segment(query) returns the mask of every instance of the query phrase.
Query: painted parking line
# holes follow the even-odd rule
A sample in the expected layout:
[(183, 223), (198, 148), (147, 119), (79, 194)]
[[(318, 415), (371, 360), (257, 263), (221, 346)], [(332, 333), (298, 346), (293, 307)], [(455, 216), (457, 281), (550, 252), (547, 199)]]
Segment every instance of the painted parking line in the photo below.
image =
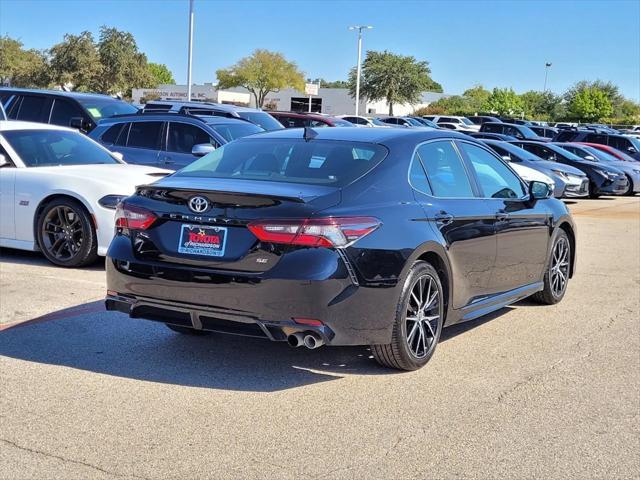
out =
[(88, 303), (72, 307), (62, 310), (46, 314), (42, 316), (27, 320), (13, 322), (0, 325), (0, 331), (8, 330), (12, 328), (30, 325), (37, 323), (41, 323), (49, 321), (66, 319), (81, 315), (105, 312), (104, 300), (98, 300), (93, 302)]

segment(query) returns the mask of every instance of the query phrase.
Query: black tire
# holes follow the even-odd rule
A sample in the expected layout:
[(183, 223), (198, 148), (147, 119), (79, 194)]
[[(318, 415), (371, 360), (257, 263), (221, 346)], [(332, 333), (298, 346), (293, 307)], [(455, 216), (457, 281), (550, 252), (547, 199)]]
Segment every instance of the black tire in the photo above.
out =
[(633, 183), (633, 179), (629, 176), (627, 174), (627, 179), (629, 184), (628, 188), (624, 194), (624, 195), (628, 196), (632, 196), (634, 195), (633, 188), (634, 187)]
[[(444, 320), (444, 306), (443, 289), (437, 273), (431, 264), (419, 260), (412, 266), (406, 279), (396, 309), (396, 317), (394, 321), (391, 343), (384, 345), (372, 345), (371, 350), (375, 359), (380, 365), (391, 368), (410, 371), (419, 369), (427, 363), (433, 355), (440, 337)], [(427, 278), (434, 283), (428, 284), (431, 289), (434, 285), (437, 289), (437, 296), (434, 300), (433, 306), (422, 312), (435, 317), (437, 311), (438, 320), (434, 330), (431, 320), (427, 330), (426, 320), (419, 322), (410, 320), (410, 310), (414, 310), (415, 318), (419, 317), (420, 305), (412, 298), (412, 291), (419, 286), (417, 282)], [(416, 346), (418, 353), (414, 352), (411, 333), (418, 336)], [(426, 346), (427, 336), (432, 334), (428, 349)], [(425, 305), (431, 295), (425, 291)], [(408, 332), (408, 322), (414, 322), (410, 332)], [(421, 355), (420, 351), (421, 338), (423, 347)], [(422, 289), (427, 289), (426, 279)], [(420, 332), (415, 332), (416, 327)]]
[(596, 199), (600, 197), (600, 195), (601, 194), (597, 193), (597, 189), (595, 185), (591, 182), (590, 181), (588, 189), (589, 197), (589, 198), (594, 199)]
[[(534, 301), (542, 304), (551, 305), (559, 303), (565, 295), (569, 280), (569, 273), (572, 267), (571, 262), (571, 243), (566, 232), (562, 229), (558, 229), (554, 235), (551, 245), (551, 249), (547, 266), (544, 276), (544, 288), (531, 297)], [(566, 267), (563, 271), (565, 278), (562, 289), (558, 292), (556, 280), (554, 280), (554, 276), (553, 269), (556, 262), (555, 256), (555, 252), (558, 247), (559, 243), (564, 243), (568, 249), (566, 253)]]
[(36, 241), (44, 256), (53, 264), (64, 267), (81, 267), (95, 262), (97, 258), (97, 241), (95, 227), (89, 214), (81, 203), (73, 199), (61, 197), (51, 201), (44, 206), (38, 216), (36, 224)]
[(199, 336), (204, 335), (208, 332), (201, 330), (197, 330), (193, 328), (189, 327), (180, 326), (166, 323), (166, 326), (171, 330), (181, 334)]

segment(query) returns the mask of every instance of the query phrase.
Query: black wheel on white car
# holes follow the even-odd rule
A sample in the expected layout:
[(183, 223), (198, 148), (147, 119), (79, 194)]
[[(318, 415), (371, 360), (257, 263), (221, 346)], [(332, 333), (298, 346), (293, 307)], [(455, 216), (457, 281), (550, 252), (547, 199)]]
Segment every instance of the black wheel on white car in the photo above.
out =
[(633, 188), (634, 188), (633, 179), (628, 175), (627, 174), (628, 186), (628, 187), (624, 195), (629, 196), (630, 196), (634, 195)]
[(47, 259), (58, 266), (67, 267), (81, 267), (94, 262), (97, 258), (97, 241), (95, 227), (91, 218), (84, 206), (77, 201), (69, 198), (58, 198), (47, 203), (41, 211), (37, 219), (36, 230), (36, 239), (40, 249)]
[(384, 345), (372, 345), (371, 349), (375, 360), (383, 366), (403, 370), (415, 370), (420, 368), (428, 362), (434, 353), (442, 331), (444, 316), (444, 306), (443, 289), (438, 274), (430, 263), (419, 261), (414, 264), (406, 278), (396, 311), (396, 317), (394, 322), (391, 343)]
[(552, 305), (560, 302), (566, 293), (571, 267), (571, 244), (567, 234), (563, 229), (558, 229), (554, 236), (550, 258), (544, 277), (544, 289), (531, 297), (536, 301), (543, 304)]

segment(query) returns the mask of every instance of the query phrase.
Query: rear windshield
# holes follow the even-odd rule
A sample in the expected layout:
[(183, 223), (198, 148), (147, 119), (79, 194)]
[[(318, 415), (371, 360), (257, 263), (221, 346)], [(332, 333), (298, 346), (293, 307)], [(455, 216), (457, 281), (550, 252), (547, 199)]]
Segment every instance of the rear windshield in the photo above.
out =
[(284, 128), (282, 124), (268, 113), (259, 111), (254, 112), (250, 111), (241, 111), (237, 112), (240, 117), (253, 123), (261, 127), (265, 130), (278, 130)]
[(236, 139), (264, 131), (264, 129), (252, 123), (246, 122), (248, 123), (220, 124), (209, 124), (210, 127), (218, 133), (226, 140), (229, 142)]
[(174, 175), (181, 177), (229, 178), (247, 180), (263, 180), (281, 182), (324, 185), (343, 187), (368, 172), (385, 158), (387, 151), (383, 146), (369, 143), (316, 140), (306, 141), (297, 139), (251, 138), (238, 140), (217, 149), (179, 171)]

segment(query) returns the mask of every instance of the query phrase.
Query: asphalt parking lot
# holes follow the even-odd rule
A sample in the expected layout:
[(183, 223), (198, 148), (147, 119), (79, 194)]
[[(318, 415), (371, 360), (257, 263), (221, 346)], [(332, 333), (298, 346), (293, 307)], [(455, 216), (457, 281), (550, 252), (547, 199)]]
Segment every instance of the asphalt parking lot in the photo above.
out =
[(535, 305), (525, 301), (475, 322), (446, 330), (434, 358), (422, 371), (401, 374), (377, 367), (366, 348), (324, 348), (311, 352), (261, 340), (217, 335), (185, 338), (154, 322), (138, 321), (103, 310), (104, 265), (82, 270), (66, 270), (49, 266), (39, 255), (1, 250), (0, 263), (0, 478), (407, 478), (639, 478), (640, 462), (640, 197), (572, 201), (570, 207), (578, 226), (578, 270), (562, 303), (553, 307)]

